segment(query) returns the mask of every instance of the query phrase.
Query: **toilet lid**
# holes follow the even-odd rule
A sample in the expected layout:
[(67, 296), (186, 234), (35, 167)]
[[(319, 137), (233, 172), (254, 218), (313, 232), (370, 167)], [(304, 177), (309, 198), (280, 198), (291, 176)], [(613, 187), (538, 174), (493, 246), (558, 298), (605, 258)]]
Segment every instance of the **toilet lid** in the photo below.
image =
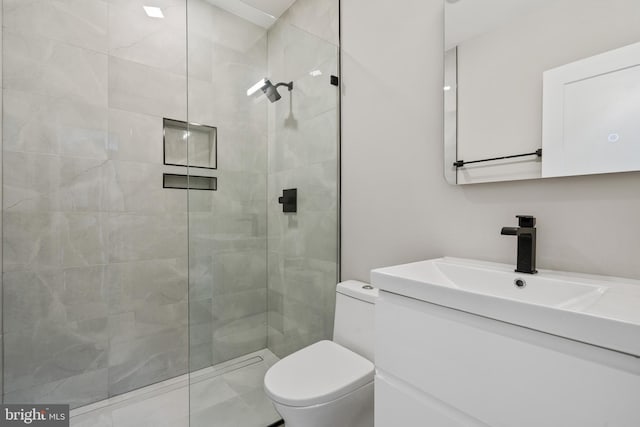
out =
[(374, 380), (374, 367), (373, 363), (359, 355), (331, 341), (322, 341), (305, 348), (281, 360), (271, 367), (266, 374), (264, 382), (267, 395), (273, 400), (281, 404), (295, 407), (308, 406), (329, 402), (353, 391)]

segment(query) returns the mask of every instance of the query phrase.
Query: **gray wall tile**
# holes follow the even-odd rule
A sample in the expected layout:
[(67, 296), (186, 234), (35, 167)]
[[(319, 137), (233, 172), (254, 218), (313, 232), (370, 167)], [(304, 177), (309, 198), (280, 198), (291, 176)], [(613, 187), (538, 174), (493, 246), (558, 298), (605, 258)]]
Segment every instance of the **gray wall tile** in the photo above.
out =
[(156, 2), (152, 6), (161, 7), (164, 15), (164, 19), (149, 19), (144, 12), (143, 6), (150, 5), (148, 1), (140, 0), (109, 0), (109, 54), (114, 57), (146, 65), (154, 69), (166, 71), (180, 75), (185, 75), (186, 67), (186, 34), (186, 2), (182, 0), (164, 0)]
[[(28, 327), (5, 334), (5, 366), (11, 369), (5, 369), (5, 392), (18, 392), (36, 388), (50, 383), (107, 368), (107, 351), (108, 339), (106, 318), (72, 322), (54, 322), (42, 321)], [(77, 390), (80, 396), (81, 390)]]
[(4, 88), (54, 97), (70, 99), (88, 104), (100, 106), (106, 106), (108, 93), (107, 88), (107, 55), (67, 44), (50, 39), (31, 35), (19, 34), (7, 30), (4, 31), (3, 54), (4, 58), (3, 73)]
[(112, 343), (109, 348), (109, 390), (111, 395), (124, 393), (141, 387), (187, 373), (188, 338), (187, 340), (186, 328), (182, 330), (170, 330), (153, 334), (145, 334), (138, 338), (130, 340), (118, 340)]
[(38, 403), (45, 402), (55, 404), (70, 404), (72, 409), (78, 407), (97, 401), (104, 399), (108, 396), (108, 383), (107, 379), (109, 371), (105, 368), (91, 371), (76, 375), (70, 375), (63, 379), (29, 388), (13, 391), (6, 391), (4, 397), (5, 403)]
[[(7, 178), (3, 184), (3, 220), (7, 231), (2, 242), (6, 289), (5, 362), (7, 402), (70, 402), (74, 407), (187, 372), (187, 193), (162, 189), (162, 116), (186, 117), (186, 77), (168, 73), (166, 67), (155, 69), (136, 47), (119, 45), (124, 39), (113, 39), (114, 31), (137, 42), (134, 27), (125, 32), (116, 15), (128, 7), (134, 20), (148, 21), (140, 2), (91, 0), (42, 3), (37, 1), (5, 1), (5, 80), (3, 146)], [(181, 39), (185, 42), (183, 8)], [(117, 108), (108, 109), (108, 96)], [(150, 47), (140, 40), (142, 50)], [(114, 14), (109, 22), (107, 9)]]
[(111, 263), (119, 262), (174, 258), (186, 255), (187, 229), (187, 213), (180, 213), (160, 215), (154, 215), (131, 213), (110, 213), (107, 218), (108, 238), (108, 258)]
[[(166, 20), (151, 20), (142, 11), (143, 0), (72, 0), (42, 5), (34, 0), (5, 0), (3, 152), (5, 166), (3, 188), (5, 311), (5, 400), (11, 402), (69, 402), (75, 407), (185, 373), (189, 365), (198, 370), (269, 346), (282, 356), (318, 339), (329, 337), (332, 329), (336, 268), (337, 204), (337, 94), (325, 79), (336, 70), (336, 12), (326, 0), (299, 0), (270, 33), (200, 0), (185, 2), (181, 0), (159, 0)], [(185, 191), (162, 189), (162, 116), (185, 121), (188, 108), (190, 120), (218, 127), (218, 169), (219, 189), (215, 192), (191, 191), (188, 203)], [(246, 96), (246, 89), (265, 76), (297, 82), (292, 101), (273, 104)], [(300, 214), (283, 216), (276, 198), (286, 185), (300, 188)], [(187, 93), (186, 35), (189, 39), (189, 89)], [(323, 72), (323, 79), (308, 75), (315, 68)], [(189, 12), (188, 35), (184, 19)]]
[(6, 90), (4, 94), (5, 145), (4, 149), (10, 151), (22, 151), (104, 159), (106, 157), (108, 120), (105, 114), (106, 105), (95, 105), (68, 97), (53, 97), (28, 91)]
[(161, 119), (157, 117), (118, 109), (109, 109), (108, 123), (109, 127), (109, 142), (108, 146), (109, 158), (114, 160), (131, 161), (161, 165), (163, 161), (163, 148), (161, 143), (163, 136), (163, 124)]
[(186, 120), (186, 105), (187, 101), (186, 88), (186, 76), (168, 72), (145, 65), (115, 57), (110, 57), (108, 77), (109, 107), (137, 113), (142, 113), (159, 117), (165, 117), (177, 120)]
[(36, 0), (3, 0), (4, 14), (4, 27), (12, 31), (30, 35), (36, 35), (98, 52), (107, 53), (107, 1), (68, 0), (61, 2), (43, 2)]

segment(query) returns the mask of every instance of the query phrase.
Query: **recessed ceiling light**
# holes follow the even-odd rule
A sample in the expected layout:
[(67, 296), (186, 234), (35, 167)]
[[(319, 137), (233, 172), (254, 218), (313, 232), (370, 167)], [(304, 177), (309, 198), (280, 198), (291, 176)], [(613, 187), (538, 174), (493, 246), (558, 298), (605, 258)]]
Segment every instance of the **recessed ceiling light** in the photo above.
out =
[(149, 6), (143, 6), (144, 9), (146, 13), (149, 17), (156, 18), (164, 18), (164, 15), (161, 8), (157, 7)]
[(309, 73), (311, 76), (316, 77), (321, 76), (323, 73), (319, 70), (314, 70)]

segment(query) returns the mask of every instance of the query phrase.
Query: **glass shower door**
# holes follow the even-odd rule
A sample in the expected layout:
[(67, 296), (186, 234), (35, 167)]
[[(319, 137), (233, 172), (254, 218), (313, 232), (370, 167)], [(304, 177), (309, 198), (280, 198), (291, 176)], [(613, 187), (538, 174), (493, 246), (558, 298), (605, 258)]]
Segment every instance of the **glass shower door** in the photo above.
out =
[[(128, 420), (172, 426), (200, 425), (221, 424), (263, 427), (280, 421), (261, 386), (265, 371), (279, 359), (317, 340), (331, 338), (335, 286), (338, 274), (338, 141), (339, 92), (331, 77), (338, 75), (338, 0), (297, 0), (273, 16), (255, 9), (264, 3), (205, 0), (2, 0), (2, 295), (2, 398), (5, 403), (64, 403), (74, 408), (72, 425), (116, 426)], [(295, 212), (284, 212), (278, 197), (294, 188), (298, 196)], [(274, 87), (262, 85), (252, 94), (247, 91), (266, 78)]]
[[(332, 338), (336, 284), (339, 278), (339, 89), (337, 79), (339, 71), (338, 18), (338, 0), (302, 1), (298, 0), (269, 31), (269, 74), (288, 81), (293, 81), (293, 91), (278, 102), (269, 106), (268, 175), (268, 301), (269, 305), (268, 332), (268, 347), (279, 359), (320, 340)], [(287, 189), (297, 189), (297, 210), (295, 214), (285, 213), (279, 199)]]
[[(189, 121), (217, 129), (217, 169), (190, 168), (190, 174), (216, 177), (216, 191), (189, 190), (190, 412), (191, 426), (209, 426), (214, 419), (218, 426), (268, 427), (281, 421), (263, 390), (264, 374), (279, 359), (311, 343), (331, 338), (338, 267), (338, 220), (339, 92), (335, 79), (338, 75), (338, 0), (297, 0), (274, 17), (248, 5), (265, 6), (260, 2), (227, 2), (188, 0)], [(279, 200), (285, 190), (297, 190), (296, 212), (284, 212)]]
[[(256, 395), (262, 396), (261, 376), (266, 368), (267, 328), (266, 202), (267, 196), (267, 104), (247, 96), (247, 89), (267, 75), (267, 30), (223, 7), (225, 2), (188, 0), (189, 29), (189, 118), (190, 122), (217, 128), (216, 168), (189, 168), (190, 175), (216, 177), (216, 191), (189, 190), (190, 316), (190, 394), (191, 426), (209, 426), (214, 419), (219, 425), (267, 426), (279, 418), (271, 408), (265, 418), (257, 406)], [(189, 160), (193, 167), (194, 153), (190, 149)]]
[[(115, 411), (97, 414), (95, 420), (117, 422), (126, 418), (161, 422), (176, 426), (188, 421), (186, 377), (182, 393), (164, 388), (165, 382), (188, 374), (187, 191), (163, 187), (163, 175), (170, 168), (163, 163), (163, 118), (187, 121), (186, 6), (185, 0), (97, 0), (41, 1), (3, 0), (2, 33), (2, 123), (3, 326), (3, 399), (5, 403), (68, 403), (73, 410), (98, 401)], [(139, 398), (140, 390), (167, 401), (164, 411), (148, 411), (158, 403)], [(120, 407), (111, 407), (108, 398), (121, 396)], [(91, 425), (87, 414), (71, 422)]]

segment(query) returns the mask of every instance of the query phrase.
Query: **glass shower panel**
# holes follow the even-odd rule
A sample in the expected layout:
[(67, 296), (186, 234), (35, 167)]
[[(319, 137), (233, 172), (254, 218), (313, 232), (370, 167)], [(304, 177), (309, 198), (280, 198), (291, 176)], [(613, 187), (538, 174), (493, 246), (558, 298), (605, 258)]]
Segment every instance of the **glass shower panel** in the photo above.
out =
[[(279, 418), (270, 407), (264, 420), (264, 404), (259, 407), (250, 400), (257, 394), (262, 394), (262, 384), (258, 376), (264, 375), (267, 341), (267, 269), (266, 265), (267, 141), (267, 104), (247, 96), (247, 89), (267, 74), (267, 29), (224, 8), (225, 2), (188, 0), (189, 36), (189, 122), (217, 128), (217, 170), (190, 169), (191, 174), (214, 176), (218, 179), (216, 191), (189, 190), (190, 316), (191, 426), (209, 426), (212, 420), (232, 420), (230, 425), (266, 426)], [(189, 164), (194, 167), (194, 154), (189, 151)]]
[(187, 195), (185, 190), (162, 188), (162, 173), (185, 173), (184, 168), (163, 165), (163, 131), (164, 119), (187, 121), (186, 4), (184, 0), (165, 0), (152, 3), (161, 9), (163, 18), (154, 18), (145, 7), (151, 3), (146, 0), (109, 0), (109, 149), (111, 153), (104, 179), (108, 187), (105, 200), (106, 208), (110, 211), (109, 230), (109, 245), (115, 249), (110, 257), (109, 276), (110, 350), (109, 389), (111, 396), (186, 374), (188, 369), (188, 300)]
[[(339, 178), (339, 90), (332, 76), (339, 76), (338, 0), (297, 0), (269, 31), (269, 75), (293, 82), (294, 90), (269, 108), (268, 221), (268, 347), (279, 359), (319, 340), (332, 339), (335, 302), (335, 289), (339, 274), (338, 264)], [(278, 200), (284, 189), (297, 189), (298, 206), (296, 214), (284, 214)]]
[(163, 172), (186, 173), (185, 168), (163, 166), (163, 118), (187, 121), (186, 6), (185, 0), (154, 0), (162, 12), (162, 19), (148, 15), (143, 0), (93, 0), (43, 1), (3, 0), (3, 130), (2, 135), (3, 179), (2, 212), (3, 232), (4, 401), (8, 403), (63, 403), (75, 408), (188, 373), (187, 191), (162, 188)]
[[(153, 425), (187, 426), (210, 425), (211, 419), (229, 419), (232, 425), (265, 427), (280, 420), (261, 387), (265, 371), (279, 358), (320, 339), (331, 338), (335, 287), (338, 276), (338, 90), (330, 77), (338, 74), (338, 0), (298, 0), (275, 18), (241, 3), (213, 0), (154, 0), (151, 6), (144, 0), (92, 0), (44, 1), (2, 0), (2, 274), (2, 397), (6, 403), (68, 403), (74, 408), (120, 396), (111, 418), (154, 413)], [(298, 190), (296, 212), (284, 213), (278, 199), (286, 188)], [(286, 86), (267, 87), (248, 97), (247, 90), (266, 78), (274, 84), (294, 82), (291, 92)], [(173, 158), (167, 162), (165, 126), (172, 123)]]
[[(263, 77), (266, 70), (266, 30), (204, 0), (189, 0), (189, 121), (217, 128), (217, 170), (190, 169), (191, 174), (217, 177), (217, 191), (189, 191), (190, 246), (191, 363), (192, 371), (221, 363), (266, 347), (266, 260), (266, 106), (246, 97), (247, 84)], [(193, 166), (193, 152), (189, 151), (189, 163)]]
[[(189, 191), (190, 414), (191, 426), (208, 426), (213, 419), (221, 426), (265, 427), (281, 421), (263, 390), (263, 375), (275, 361), (308, 344), (331, 337), (338, 270), (338, 146), (339, 91), (330, 77), (338, 75), (338, 0), (298, 0), (274, 19), (242, 2), (188, 0), (189, 122), (217, 128), (217, 169), (205, 173), (217, 177), (217, 191)], [(296, 212), (284, 213), (278, 199), (284, 190), (296, 188), (299, 196)], [(278, 85), (279, 101), (273, 91), (277, 83), (292, 83), (294, 89)], [(191, 167), (189, 173), (201, 175), (204, 171)]]

